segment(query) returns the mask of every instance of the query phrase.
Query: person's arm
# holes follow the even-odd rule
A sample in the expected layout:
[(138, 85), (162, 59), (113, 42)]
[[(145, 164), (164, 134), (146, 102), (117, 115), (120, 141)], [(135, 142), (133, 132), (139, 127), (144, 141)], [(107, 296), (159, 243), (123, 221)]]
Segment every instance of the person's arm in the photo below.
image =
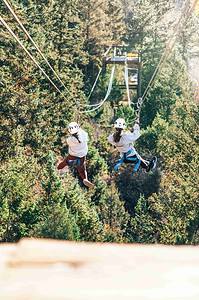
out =
[(85, 139), (87, 143), (89, 140), (89, 136), (87, 132), (85, 132)]
[(89, 140), (89, 137), (87, 132), (82, 129), (81, 128), (78, 134), (78, 137), (80, 142), (86, 142), (86, 144)]
[(108, 142), (112, 144), (113, 145), (114, 145), (113, 136), (113, 134), (109, 135), (107, 139), (108, 139)]
[(73, 145), (74, 143), (71, 137), (69, 136), (70, 137), (66, 138), (66, 144), (69, 146)]
[(61, 138), (61, 142), (63, 145), (63, 146), (67, 145), (67, 138), (65, 136)]
[[(134, 130), (136, 130), (136, 128), (138, 128), (138, 126), (140, 127), (140, 122), (139, 122), (139, 119), (136, 119), (134, 125), (132, 128), (131, 131), (133, 134)], [(139, 125), (137, 126), (137, 125)]]
[(141, 136), (139, 123), (137, 122), (136, 122), (133, 127), (132, 132), (128, 135), (130, 140), (133, 142), (134, 141), (135, 141)]

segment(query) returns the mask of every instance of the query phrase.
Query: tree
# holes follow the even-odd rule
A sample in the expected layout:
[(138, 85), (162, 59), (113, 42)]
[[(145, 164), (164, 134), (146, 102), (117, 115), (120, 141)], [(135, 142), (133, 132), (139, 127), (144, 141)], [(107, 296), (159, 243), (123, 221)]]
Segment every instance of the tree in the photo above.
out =
[(96, 206), (97, 211), (100, 219), (103, 224), (104, 228), (102, 235), (103, 241), (108, 242), (128, 242), (127, 235), (126, 236), (128, 222), (129, 218), (128, 212), (125, 211), (124, 202), (120, 198), (116, 187), (112, 179), (108, 179), (108, 189), (107, 184), (102, 178), (96, 178), (96, 188), (92, 198)]
[(7, 162), (1, 165), (0, 180), (1, 184), (0, 191), (0, 205), (1, 207), (0, 212), (1, 224), (0, 237), (1, 241), (5, 241), (10, 242), (16, 241), (22, 237), (26, 236), (30, 236), (30, 232), (36, 222), (39, 215), (37, 204), (39, 200), (39, 196), (37, 188), (37, 180), (35, 175), (37, 174), (39, 167), (36, 161), (33, 157), (26, 157), (23, 152), (23, 150), (19, 148), (16, 154), (16, 158), (12, 158)]
[(72, 214), (66, 205), (65, 200), (66, 194), (62, 184), (61, 180), (56, 172), (55, 167), (54, 153), (50, 152), (46, 159), (46, 164), (42, 178), (41, 186), (42, 188), (42, 192), (40, 200), (38, 204), (38, 208), (40, 209), (41, 213), (37, 223), (34, 227), (31, 233), (34, 237), (40, 237), (73, 240), (77, 240), (81, 238), (79, 226), (77, 225), (75, 216)]
[(132, 235), (134, 240), (143, 242), (146, 238), (148, 242), (156, 242), (168, 244), (188, 244), (197, 242), (199, 204), (198, 199), (198, 195), (197, 172), (198, 168), (197, 163), (199, 155), (197, 144), (196, 146), (198, 128), (197, 124), (198, 116), (198, 110), (195, 104), (186, 101), (178, 100), (175, 106), (171, 117), (168, 123), (160, 118), (156, 119), (153, 124), (152, 131), (156, 133), (157, 145), (157, 150), (163, 159), (162, 166), (163, 170), (159, 192), (160, 193), (151, 195), (148, 199), (140, 198), (135, 209), (135, 216), (132, 220)]

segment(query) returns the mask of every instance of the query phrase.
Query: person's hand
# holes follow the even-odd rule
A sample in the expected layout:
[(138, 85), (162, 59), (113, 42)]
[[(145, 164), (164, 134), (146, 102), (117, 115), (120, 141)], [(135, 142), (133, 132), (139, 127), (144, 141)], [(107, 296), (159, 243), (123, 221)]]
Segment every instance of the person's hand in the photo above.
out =
[(66, 137), (62, 137), (61, 139), (61, 143), (64, 145), (68, 144), (66, 142)]
[(138, 117), (135, 121), (135, 124), (138, 124), (139, 126), (140, 122)]

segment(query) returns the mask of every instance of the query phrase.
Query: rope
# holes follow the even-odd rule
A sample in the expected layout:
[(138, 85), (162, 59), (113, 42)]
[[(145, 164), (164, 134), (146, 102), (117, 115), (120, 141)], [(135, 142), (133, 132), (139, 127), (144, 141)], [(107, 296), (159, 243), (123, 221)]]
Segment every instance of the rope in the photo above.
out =
[[(90, 93), (87, 99), (88, 100), (89, 100), (93, 92), (93, 90), (94, 90), (100, 75), (102, 71), (102, 66), (99, 71), (95, 81), (92, 88)], [(93, 106), (97, 106), (99, 104), (87, 104), (84, 106), (89, 106), (89, 107)]]
[(18, 23), (22, 29), (23, 31), (33, 44), (41, 56), (49, 67), (56, 77), (68, 92), (69, 92), (68, 88), (65, 85), (59, 76), (50, 64), (47, 59), (41, 51), (37, 44), (34, 41), (30, 35), (21, 22), (15, 13), (12, 8), (7, 1), (8, 0), (3, 0), (4, 3), (7, 7)]
[(0, 20), (1, 22), (6, 28), (9, 32), (19, 44), (22, 48), (27, 54), (30, 58), (41, 71), (49, 81), (55, 88), (63, 97), (64, 98), (66, 99), (62, 92), (59, 89), (50, 78), (39, 64), (36, 60), (30, 53), (22, 43), (11, 29), (4, 19), (0, 16)]
[(87, 113), (92, 112), (98, 109), (102, 106), (109, 96), (111, 92), (113, 81), (115, 69), (115, 64), (112, 69), (110, 78), (108, 87), (107, 92), (104, 99), (100, 102), (99, 102), (97, 107), (93, 108), (92, 109), (83, 111), (83, 113)]
[[(98, 73), (95, 81), (93, 85), (90, 93), (87, 99), (88, 100), (89, 100), (94, 90), (98, 80), (103, 68), (101, 67)], [(98, 103), (96, 104), (87, 104), (84, 106), (91, 107), (97, 106), (100, 104)], [(107, 51), (102, 55), (105, 56), (109, 53), (109, 52), (112, 47), (113, 46), (110, 46)]]
[[(115, 69), (115, 64), (112, 68), (111, 74), (108, 87), (107, 92), (104, 99), (97, 104), (92, 106), (96, 106), (96, 107), (89, 110), (82, 111), (84, 112), (82, 113), (87, 113), (92, 112), (98, 109), (102, 106), (109, 96), (111, 92), (113, 81)], [(114, 48), (114, 57), (116, 53), (116, 48)], [(109, 48), (110, 50), (110, 47)]]
[(136, 116), (136, 120), (138, 120), (139, 122), (140, 117), (141, 109), (143, 101), (143, 98), (141, 97), (139, 97), (137, 103), (136, 102), (136, 107), (137, 107), (135, 111)]

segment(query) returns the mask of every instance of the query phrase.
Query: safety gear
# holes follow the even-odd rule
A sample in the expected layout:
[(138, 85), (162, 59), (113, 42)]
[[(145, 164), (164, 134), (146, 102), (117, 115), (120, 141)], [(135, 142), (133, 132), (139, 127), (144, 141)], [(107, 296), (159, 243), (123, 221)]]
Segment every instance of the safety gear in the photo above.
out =
[(115, 121), (114, 128), (125, 129), (126, 127), (125, 120), (123, 118), (119, 118)]
[(76, 122), (71, 122), (70, 124), (69, 122), (68, 129), (69, 133), (72, 134), (78, 133), (80, 127), (79, 126)]
[(118, 160), (116, 165), (114, 167), (114, 171), (117, 172), (118, 172), (118, 171), (120, 167), (123, 163), (132, 163), (134, 164), (133, 173), (136, 173), (139, 169), (141, 163), (141, 159), (136, 155), (130, 156), (128, 156), (132, 154), (132, 152), (130, 149), (127, 153), (123, 153), (122, 157)]
[(78, 158), (74, 160), (68, 160), (68, 165), (71, 166), (75, 166), (73, 167), (80, 166), (81, 163), (80, 158)]

